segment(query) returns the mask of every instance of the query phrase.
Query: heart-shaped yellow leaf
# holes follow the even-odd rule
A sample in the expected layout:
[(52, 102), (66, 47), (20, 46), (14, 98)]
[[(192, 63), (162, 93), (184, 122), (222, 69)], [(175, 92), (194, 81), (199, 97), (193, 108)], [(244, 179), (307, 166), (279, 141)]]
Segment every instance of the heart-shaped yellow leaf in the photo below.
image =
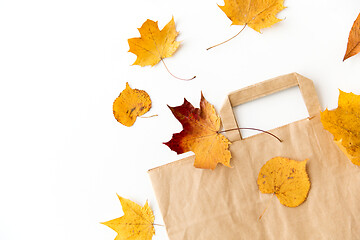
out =
[(136, 120), (137, 116), (140, 116), (148, 112), (151, 107), (152, 103), (150, 97), (145, 91), (131, 88), (127, 82), (126, 87), (115, 100), (113, 104), (113, 114), (117, 121), (124, 125), (129, 127), (133, 125)]
[(261, 169), (259, 173), (257, 182), (259, 189), (262, 193), (271, 193), (276, 195), (280, 202), (282, 204), (289, 207), (297, 207), (306, 200), (310, 187), (310, 182), (306, 170), (306, 165), (307, 159), (303, 161), (298, 161), (282, 157), (275, 157), (266, 162)]

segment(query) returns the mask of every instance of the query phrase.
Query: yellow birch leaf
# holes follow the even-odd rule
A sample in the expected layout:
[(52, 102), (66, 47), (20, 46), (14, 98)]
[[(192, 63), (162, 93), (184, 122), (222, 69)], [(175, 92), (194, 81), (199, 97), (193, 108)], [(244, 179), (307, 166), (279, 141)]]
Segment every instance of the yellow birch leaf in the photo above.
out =
[(336, 143), (349, 159), (355, 164), (360, 166), (360, 96), (352, 93), (347, 93), (340, 90), (338, 102), (338, 108), (331, 110), (326, 109), (325, 111), (321, 112), (321, 120), (323, 127), (327, 130), (334, 136), (334, 140)]
[(308, 159), (301, 161), (296, 161), (291, 159), (280, 157), (275, 157), (266, 162), (261, 169), (259, 173), (257, 182), (259, 189), (262, 193), (271, 193), (276, 195), (280, 202), (282, 204), (289, 207), (297, 207), (306, 200), (310, 187), (310, 182), (306, 170), (306, 163)]
[(113, 104), (113, 114), (117, 121), (124, 125), (129, 127), (133, 125), (136, 120), (137, 116), (140, 116), (148, 112), (151, 107), (152, 103), (150, 97), (145, 91), (131, 88), (127, 82), (126, 87), (115, 100)]
[(225, 6), (219, 6), (232, 22), (232, 25), (247, 25), (259, 33), (261, 29), (269, 27), (282, 20), (276, 17), (276, 14), (285, 8), (283, 5), (284, 0), (224, 0)]
[(102, 223), (117, 232), (118, 234), (114, 240), (151, 240), (155, 233), (154, 224), (154, 216), (152, 211), (147, 201), (143, 207), (135, 203), (130, 200), (123, 198), (118, 195), (118, 197), (121, 203), (124, 214), (124, 216)]
[(176, 51), (180, 44), (180, 43), (175, 40), (179, 32), (176, 31), (174, 19), (173, 17), (170, 22), (160, 31), (158, 27), (158, 23), (148, 19), (138, 30), (139, 30), (141, 37), (128, 39), (128, 43), (130, 48), (129, 51), (137, 55), (137, 58), (133, 65), (137, 65), (144, 66), (149, 65), (153, 66), (157, 64), (160, 60), (171, 56)]

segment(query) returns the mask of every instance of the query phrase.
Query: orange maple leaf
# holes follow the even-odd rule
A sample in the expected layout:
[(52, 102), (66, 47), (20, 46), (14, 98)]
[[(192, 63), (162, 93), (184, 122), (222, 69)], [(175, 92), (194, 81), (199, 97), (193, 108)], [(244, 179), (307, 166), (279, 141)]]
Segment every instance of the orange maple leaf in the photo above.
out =
[(175, 133), (170, 141), (165, 144), (172, 150), (180, 154), (185, 152), (192, 151), (195, 153), (195, 159), (194, 166), (199, 168), (210, 169), (215, 169), (215, 168), (219, 162), (228, 167), (232, 167), (230, 165), (231, 154), (228, 148), (230, 144), (229, 140), (223, 135), (219, 133), (221, 125), (221, 121), (215, 110), (214, 106), (207, 102), (207, 101), (201, 93), (200, 108), (194, 108), (192, 104), (185, 99), (183, 104), (181, 106), (173, 107), (168, 106), (172, 112), (182, 125), (184, 129), (179, 133)]

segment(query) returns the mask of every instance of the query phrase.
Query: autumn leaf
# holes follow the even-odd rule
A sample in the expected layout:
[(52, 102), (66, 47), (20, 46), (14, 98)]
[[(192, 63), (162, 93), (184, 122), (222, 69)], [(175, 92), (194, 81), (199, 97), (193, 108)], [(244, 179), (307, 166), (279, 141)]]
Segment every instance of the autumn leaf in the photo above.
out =
[(156, 65), (160, 61), (162, 61), (165, 67), (170, 74), (176, 78), (183, 80), (190, 80), (194, 78), (188, 79), (182, 79), (175, 76), (169, 71), (163, 59), (172, 56), (178, 48), (181, 43), (175, 40), (179, 33), (176, 31), (174, 18), (172, 18), (170, 22), (160, 31), (158, 27), (158, 23), (148, 19), (149, 20), (145, 21), (139, 30), (141, 37), (128, 39), (128, 43), (130, 48), (129, 52), (133, 53), (138, 56), (133, 65), (147, 66), (148, 65), (152, 66)]
[(360, 51), (360, 13), (353, 24), (353, 25), (349, 34), (347, 48), (343, 61), (359, 53)]
[(329, 110), (327, 109), (321, 113), (321, 121), (325, 129), (329, 131), (334, 137), (334, 140), (340, 148), (353, 163), (360, 166), (360, 96), (352, 93), (347, 93), (340, 90), (338, 102), (338, 108), (333, 110)]
[(260, 33), (261, 29), (269, 27), (282, 20), (276, 17), (276, 14), (285, 8), (283, 5), (284, 0), (224, 0), (224, 6), (218, 5), (220, 8), (227, 16), (232, 22), (232, 25), (244, 25), (240, 32), (233, 37), (221, 43), (211, 47), (206, 50), (208, 50), (212, 48), (222, 44), (232, 39), (241, 33), (244, 28), (248, 26), (256, 31)]
[(215, 169), (215, 168), (219, 162), (228, 167), (232, 167), (230, 165), (231, 154), (228, 148), (230, 143), (228, 139), (223, 135), (219, 133), (221, 125), (221, 121), (215, 110), (214, 106), (207, 102), (207, 101), (201, 93), (200, 108), (194, 108), (192, 104), (185, 99), (183, 104), (181, 106), (173, 107), (169, 107), (176, 118), (183, 126), (183, 130), (179, 133), (174, 134), (171, 140), (165, 144), (172, 150), (180, 154), (185, 152), (192, 151), (195, 153), (195, 159), (194, 166), (198, 168), (211, 169)]
[(301, 161), (296, 161), (291, 159), (280, 157), (275, 157), (266, 162), (262, 167), (259, 173), (257, 182), (259, 189), (262, 193), (275, 194), (279, 200), (281, 204), (290, 207), (297, 207), (306, 200), (310, 187), (310, 182), (306, 170), (306, 163), (308, 159)]
[(118, 197), (121, 203), (124, 214), (124, 216), (102, 223), (117, 232), (118, 234), (115, 240), (151, 240), (155, 233), (154, 224), (154, 216), (152, 211), (147, 201), (143, 207), (127, 199), (123, 198), (118, 195)]
[(174, 18), (172, 18), (170, 22), (160, 31), (158, 27), (158, 23), (148, 19), (142, 26), (138, 29), (141, 35), (141, 38), (134, 38), (128, 39), (130, 50), (128, 51), (137, 55), (137, 58), (133, 65), (137, 65), (144, 66), (149, 65), (153, 66), (163, 59), (171, 56), (176, 51), (180, 44), (181, 43), (175, 40), (178, 34), (175, 28)]
[(127, 82), (126, 87), (115, 100), (113, 104), (113, 114), (117, 121), (124, 125), (129, 127), (133, 125), (136, 120), (137, 116), (140, 116), (148, 112), (152, 105), (151, 100), (149, 96), (145, 91), (131, 88)]

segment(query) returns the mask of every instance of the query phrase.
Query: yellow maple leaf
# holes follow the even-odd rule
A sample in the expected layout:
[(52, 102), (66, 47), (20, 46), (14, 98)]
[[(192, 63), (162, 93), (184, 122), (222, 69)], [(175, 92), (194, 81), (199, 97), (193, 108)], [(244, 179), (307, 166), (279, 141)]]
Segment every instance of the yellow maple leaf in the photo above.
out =
[(139, 30), (141, 37), (128, 39), (128, 43), (130, 48), (129, 51), (137, 55), (137, 58), (133, 65), (147, 66), (148, 65), (152, 66), (156, 65), (161, 60), (167, 71), (174, 77), (181, 80), (191, 80), (197, 77), (187, 78), (180, 78), (171, 73), (165, 63), (163, 58), (171, 57), (175, 52), (181, 43), (175, 40), (179, 33), (176, 31), (174, 19), (173, 17), (168, 24), (160, 31), (158, 27), (158, 23), (148, 19), (143, 24)]
[(171, 56), (176, 51), (180, 44), (179, 42), (175, 40), (179, 32), (176, 31), (174, 19), (173, 17), (170, 22), (160, 31), (158, 27), (158, 23), (148, 19), (138, 30), (139, 30), (141, 37), (128, 39), (128, 43), (130, 48), (129, 51), (137, 55), (137, 58), (133, 65), (137, 65), (144, 66), (149, 65), (153, 66), (163, 59)]
[(152, 103), (150, 97), (145, 91), (131, 88), (127, 82), (126, 87), (115, 100), (113, 104), (113, 114), (117, 121), (124, 125), (129, 127), (133, 125), (136, 120), (137, 116), (140, 116), (148, 112), (151, 107)]
[(321, 113), (321, 121), (325, 129), (329, 131), (334, 136), (334, 140), (340, 148), (353, 163), (360, 166), (360, 96), (352, 93), (347, 93), (340, 90), (338, 102), (338, 108), (333, 110), (329, 110), (327, 109)]
[(301, 161), (296, 161), (291, 159), (280, 157), (275, 157), (266, 162), (262, 167), (259, 173), (258, 177), (257, 182), (259, 189), (262, 193), (271, 193), (276, 195), (280, 202), (282, 204), (289, 207), (297, 207), (306, 200), (310, 187), (310, 182), (306, 170), (306, 163), (308, 159)]
[(276, 14), (285, 8), (283, 5), (284, 0), (224, 0), (225, 5), (220, 7), (232, 22), (232, 25), (247, 25), (253, 29), (258, 32), (263, 28), (269, 27), (282, 20), (276, 17)]
[(278, 22), (283, 21), (277, 18), (276, 14), (285, 8), (283, 5), (284, 0), (224, 0), (224, 6), (218, 5), (220, 8), (227, 16), (232, 22), (232, 25), (245, 25), (236, 35), (225, 41), (221, 43), (208, 48), (207, 50), (225, 43), (239, 35), (246, 26), (248, 26), (256, 31), (260, 33), (261, 29), (269, 27)]
[(124, 216), (102, 223), (117, 232), (118, 234), (115, 240), (151, 240), (155, 233), (154, 224), (154, 216), (152, 211), (147, 202), (145, 203), (144, 208), (130, 200), (123, 198), (118, 195), (118, 197), (121, 203), (124, 214)]
[(230, 141), (225, 136), (220, 133), (221, 121), (215, 110), (214, 106), (207, 101), (201, 93), (200, 108), (194, 108), (192, 104), (185, 99), (183, 104), (181, 106), (173, 107), (169, 107), (175, 117), (179, 120), (183, 127), (183, 130), (179, 133), (175, 133), (170, 141), (164, 144), (168, 146), (172, 150), (179, 154), (184, 152), (193, 151), (195, 154), (195, 159), (194, 166), (199, 168), (210, 169), (215, 169), (219, 162), (228, 167), (232, 167), (230, 165), (231, 154), (229, 150)]

